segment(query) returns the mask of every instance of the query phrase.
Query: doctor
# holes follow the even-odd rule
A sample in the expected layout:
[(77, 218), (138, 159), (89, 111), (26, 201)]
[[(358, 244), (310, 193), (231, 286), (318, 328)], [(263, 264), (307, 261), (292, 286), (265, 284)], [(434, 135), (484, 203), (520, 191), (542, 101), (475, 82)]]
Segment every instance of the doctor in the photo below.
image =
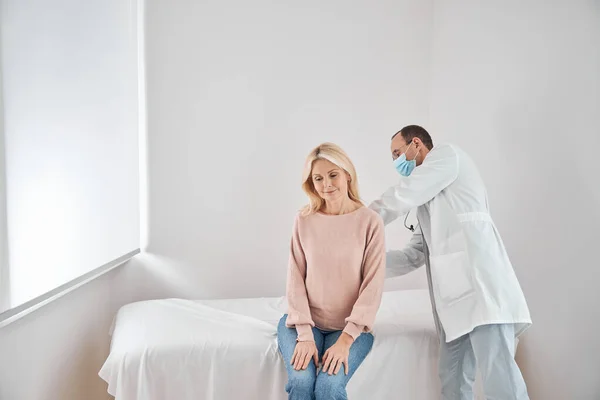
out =
[(379, 213), (386, 225), (400, 217), (405, 217), (411, 209), (417, 208), (418, 227), (408, 245), (402, 250), (388, 252), (386, 266), (388, 277), (403, 275), (425, 264), (436, 325), (441, 339), (439, 370), (443, 400), (472, 400), (476, 367), (480, 368), (486, 399), (521, 400), (529, 399), (525, 383), (514, 358), (515, 340), (531, 323), (528, 306), (499, 234), (490, 215), (485, 186), (472, 159), (458, 147), (451, 145), (434, 146), (429, 134), (423, 127), (412, 125), (404, 128), (392, 137), (391, 150), (396, 170), (403, 176), (398, 184), (389, 189), (369, 207)]

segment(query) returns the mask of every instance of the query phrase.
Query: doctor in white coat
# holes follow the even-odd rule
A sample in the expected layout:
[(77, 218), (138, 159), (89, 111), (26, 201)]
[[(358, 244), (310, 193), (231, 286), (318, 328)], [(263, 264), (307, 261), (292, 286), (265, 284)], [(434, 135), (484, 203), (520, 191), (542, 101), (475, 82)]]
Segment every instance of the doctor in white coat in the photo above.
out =
[(485, 186), (472, 159), (455, 145), (439, 145), (434, 147), (429, 133), (420, 126), (412, 125), (404, 128), (392, 137), (391, 148), (395, 168), (402, 176), (398, 184), (390, 188), (369, 207), (381, 214), (386, 225), (400, 217), (404, 217), (412, 209), (417, 208), (418, 227), (408, 245), (402, 250), (387, 252), (387, 277), (403, 275), (425, 264), (434, 314), (441, 341), (439, 370), (443, 400), (473, 400), (472, 388), (477, 367), (481, 372), (486, 399), (509, 400), (529, 399), (522, 375), (514, 359), (515, 340), (531, 323), (528, 306), (499, 234), (490, 215)]

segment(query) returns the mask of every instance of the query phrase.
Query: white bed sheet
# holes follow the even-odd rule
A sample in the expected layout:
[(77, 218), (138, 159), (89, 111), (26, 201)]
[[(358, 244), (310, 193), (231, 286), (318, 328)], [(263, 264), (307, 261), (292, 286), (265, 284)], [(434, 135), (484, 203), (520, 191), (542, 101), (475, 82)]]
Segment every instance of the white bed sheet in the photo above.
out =
[[(276, 328), (279, 320), (286, 310), (285, 298), (259, 298), (251, 299), (196, 301), (176, 299), (156, 300), (133, 303), (122, 307), (117, 314), (112, 331), (111, 351), (99, 374), (108, 384), (108, 392), (118, 400), (285, 400), (286, 371), (277, 348)], [(440, 391), (437, 373), (438, 345), (428, 292), (424, 290), (385, 292), (374, 329), (375, 341), (374, 347), (348, 385), (348, 395), (351, 400), (378, 399), (427, 400), (438, 399)]]

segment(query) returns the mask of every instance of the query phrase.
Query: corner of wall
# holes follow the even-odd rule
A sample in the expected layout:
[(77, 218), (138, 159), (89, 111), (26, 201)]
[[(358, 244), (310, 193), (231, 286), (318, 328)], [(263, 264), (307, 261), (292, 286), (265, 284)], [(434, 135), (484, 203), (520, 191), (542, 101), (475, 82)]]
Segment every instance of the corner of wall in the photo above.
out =
[(6, 150), (5, 152), (4, 117), (3, 88), (2, 59), (2, 34), (3, 18), (2, 7), (0, 7), (0, 313), (6, 310), (10, 307), (10, 288), (9, 281), (8, 248), (7, 220), (6, 201), (6, 164), (5, 160)]

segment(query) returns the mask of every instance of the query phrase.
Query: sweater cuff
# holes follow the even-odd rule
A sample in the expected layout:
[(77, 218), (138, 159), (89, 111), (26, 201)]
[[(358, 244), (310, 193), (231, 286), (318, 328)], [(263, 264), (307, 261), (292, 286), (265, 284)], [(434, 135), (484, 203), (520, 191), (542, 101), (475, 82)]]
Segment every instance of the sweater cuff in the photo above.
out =
[(297, 340), (299, 342), (314, 342), (314, 337), (311, 325), (309, 324), (304, 324), (300, 325), (296, 325), (295, 327), (298, 335)]
[(343, 331), (350, 335), (355, 341), (364, 331), (364, 326), (362, 325), (358, 325), (352, 322), (347, 322), (347, 324), (344, 330)]

